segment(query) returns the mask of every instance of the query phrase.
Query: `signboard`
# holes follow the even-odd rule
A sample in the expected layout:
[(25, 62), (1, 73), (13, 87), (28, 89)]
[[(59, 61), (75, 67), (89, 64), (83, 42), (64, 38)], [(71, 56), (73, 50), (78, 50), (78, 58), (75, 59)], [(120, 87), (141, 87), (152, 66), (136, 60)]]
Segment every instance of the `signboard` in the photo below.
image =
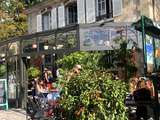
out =
[(146, 55), (147, 69), (148, 72), (153, 72), (154, 60), (154, 54), (153, 41), (153, 37), (146, 35)]
[(5, 110), (8, 110), (8, 97), (7, 92), (8, 94), (7, 85), (7, 80), (5, 79), (0, 79), (0, 107), (5, 107)]
[(129, 27), (125, 26), (107, 26), (105, 27), (89, 27), (85, 28), (81, 27), (80, 30), (80, 50), (90, 51), (95, 50), (108, 50), (119, 49), (120, 47), (120, 43), (122, 43), (122, 41), (127, 40), (128, 46), (126, 47), (130, 50), (133, 45), (133, 43), (139, 44), (138, 41), (138, 36), (137, 32), (136, 32)]
[(85, 29), (80, 29), (80, 49), (83, 50), (109, 50), (111, 49), (109, 37), (109, 30), (107, 29), (102, 28), (98, 27), (91, 27), (93, 28)]

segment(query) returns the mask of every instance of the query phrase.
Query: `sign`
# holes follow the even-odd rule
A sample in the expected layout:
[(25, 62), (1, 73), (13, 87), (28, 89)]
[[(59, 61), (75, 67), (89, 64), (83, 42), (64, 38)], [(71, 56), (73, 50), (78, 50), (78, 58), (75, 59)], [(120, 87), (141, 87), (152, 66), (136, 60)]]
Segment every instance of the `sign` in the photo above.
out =
[(8, 95), (7, 84), (7, 80), (5, 79), (0, 79), (0, 107), (5, 107), (5, 110), (8, 110)]
[(80, 30), (80, 50), (90, 51), (95, 50), (109, 50), (118, 49), (120, 48), (120, 44), (124, 41), (126, 41), (128, 44), (127, 48), (130, 49), (132, 48), (133, 44), (134, 43), (139, 44), (138, 41), (138, 33), (133, 30), (129, 27), (125, 26), (107, 26), (103, 27), (89, 27), (85, 28), (81, 27)]
[(153, 72), (154, 58), (154, 53), (153, 42), (153, 38), (150, 36), (146, 35), (146, 54), (147, 68), (148, 73), (149, 72)]
[(91, 27), (93, 28), (84, 29), (80, 29), (80, 49), (83, 50), (109, 50), (111, 49), (110, 45), (109, 34), (109, 30), (107, 29), (102, 28), (98, 27)]

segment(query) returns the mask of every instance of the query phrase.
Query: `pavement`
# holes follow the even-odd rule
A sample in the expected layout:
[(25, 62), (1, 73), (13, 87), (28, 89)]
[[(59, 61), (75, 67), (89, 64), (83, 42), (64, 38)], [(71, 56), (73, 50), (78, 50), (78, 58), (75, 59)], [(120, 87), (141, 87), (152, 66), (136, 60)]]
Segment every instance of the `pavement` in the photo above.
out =
[(0, 110), (0, 120), (27, 120), (26, 113), (26, 111), (21, 109), (9, 109), (8, 111), (2, 110)]

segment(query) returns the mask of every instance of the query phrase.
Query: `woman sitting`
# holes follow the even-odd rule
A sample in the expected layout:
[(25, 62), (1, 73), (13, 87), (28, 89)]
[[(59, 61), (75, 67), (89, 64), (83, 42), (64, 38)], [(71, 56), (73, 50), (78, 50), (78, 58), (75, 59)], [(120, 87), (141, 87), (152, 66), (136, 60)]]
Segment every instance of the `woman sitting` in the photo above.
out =
[(46, 97), (47, 96), (47, 92), (48, 92), (44, 82), (43, 80), (38, 80), (38, 82), (36, 86), (37, 90), (37, 95), (40, 97), (44, 97), (45, 96)]

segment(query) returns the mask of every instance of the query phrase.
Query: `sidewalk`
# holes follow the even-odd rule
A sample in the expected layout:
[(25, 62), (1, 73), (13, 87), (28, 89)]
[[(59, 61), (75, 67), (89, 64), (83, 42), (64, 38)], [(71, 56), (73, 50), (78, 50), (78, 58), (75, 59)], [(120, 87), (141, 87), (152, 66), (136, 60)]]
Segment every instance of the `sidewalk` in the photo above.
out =
[(19, 109), (11, 109), (7, 111), (1, 110), (0, 111), (0, 120), (28, 120), (26, 118), (26, 114), (25, 110)]

